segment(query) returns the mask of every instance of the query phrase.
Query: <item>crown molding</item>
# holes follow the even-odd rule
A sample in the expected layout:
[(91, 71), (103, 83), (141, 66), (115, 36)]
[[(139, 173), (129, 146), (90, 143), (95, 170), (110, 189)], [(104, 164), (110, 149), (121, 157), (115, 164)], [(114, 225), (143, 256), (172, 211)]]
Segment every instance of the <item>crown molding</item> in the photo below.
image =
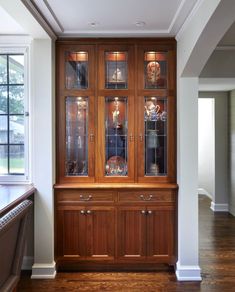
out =
[[(0, 35), (0, 46), (3, 47), (25, 47), (27, 46), (31, 43), (32, 39), (33, 38), (27, 35)], [(2, 48), (1, 49), (2, 51)]]
[(56, 34), (63, 33), (64, 31), (64, 29), (62, 25), (56, 15), (52, 8), (47, 0), (33, 0), (34, 4), (40, 12), (48, 22)]
[(57, 36), (54, 31), (38, 10), (34, 4), (29, 0), (21, 0), (21, 1), (28, 10), (36, 20), (47, 33), (51, 38), (52, 40), (56, 40), (57, 38)]
[(177, 41), (179, 41), (181, 37), (191, 21), (194, 17), (199, 8), (204, 0), (198, 0), (194, 6), (190, 13), (187, 17), (183, 24), (177, 33), (175, 38), (176, 38)]
[(60, 34), (58, 34), (58, 37), (66, 37), (64, 38), (71, 37), (82, 37), (86, 38), (95, 37), (174, 37), (174, 35), (169, 35), (168, 31), (166, 30), (157, 31), (153, 30), (135, 31), (94, 31), (88, 30), (86, 31), (64, 31), (64, 33)]

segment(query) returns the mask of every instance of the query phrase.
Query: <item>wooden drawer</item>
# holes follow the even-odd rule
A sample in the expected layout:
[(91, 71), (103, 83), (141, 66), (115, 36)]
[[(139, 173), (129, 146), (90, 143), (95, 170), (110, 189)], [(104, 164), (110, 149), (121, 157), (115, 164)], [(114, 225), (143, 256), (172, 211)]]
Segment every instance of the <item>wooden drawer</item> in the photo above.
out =
[(88, 190), (83, 190), (85, 191), (79, 190), (80, 191), (74, 190), (59, 190), (61, 191), (56, 191), (56, 199), (57, 203), (61, 204), (66, 203), (83, 203), (106, 202), (114, 202), (115, 198), (115, 194), (113, 192), (109, 191), (105, 191), (99, 190), (100, 191)]
[(118, 201), (123, 202), (145, 202), (143, 203), (152, 202), (174, 202), (175, 200), (175, 193), (170, 190), (163, 190), (165, 191), (159, 190), (160, 191), (155, 190), (151, 191), (152, 190), (145, 190), (141, 191), (131, 191), (119, 192), (118, 195)]

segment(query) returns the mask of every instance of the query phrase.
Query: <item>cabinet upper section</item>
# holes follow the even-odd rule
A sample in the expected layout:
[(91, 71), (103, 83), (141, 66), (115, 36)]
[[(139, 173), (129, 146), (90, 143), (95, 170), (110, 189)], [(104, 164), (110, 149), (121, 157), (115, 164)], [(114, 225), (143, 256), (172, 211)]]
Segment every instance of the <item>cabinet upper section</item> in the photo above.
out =
[(132, 183), (175, 182), (176, 163), (175, 159), (176, 123), (176, 84), (175, 39), (83, 39), (78, 41), (72, 40), (58, 40), (57, 45), (57, 167), (57, 183), (95, 182), (124, 183)]

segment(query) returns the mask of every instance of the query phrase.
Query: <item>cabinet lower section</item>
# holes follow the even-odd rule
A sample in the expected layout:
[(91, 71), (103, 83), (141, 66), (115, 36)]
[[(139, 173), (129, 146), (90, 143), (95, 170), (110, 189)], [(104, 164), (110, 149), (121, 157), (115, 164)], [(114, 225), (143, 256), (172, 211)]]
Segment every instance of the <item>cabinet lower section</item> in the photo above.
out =
[(120, 270), (125, 269), (133, 270), (140, 269), (145, 270), (158, 268), (158, 264), (167, 264), (174, 265), (176, 261), (176, 202), (177, 190), (172, 188), (159, 190), (155, 189), (140, 189), (136, 190), (120, 189), (55, 189), (55, 216), (56, 260), (58, 269), (95, 270), (99, 269), (103, 270), (112, 269)]

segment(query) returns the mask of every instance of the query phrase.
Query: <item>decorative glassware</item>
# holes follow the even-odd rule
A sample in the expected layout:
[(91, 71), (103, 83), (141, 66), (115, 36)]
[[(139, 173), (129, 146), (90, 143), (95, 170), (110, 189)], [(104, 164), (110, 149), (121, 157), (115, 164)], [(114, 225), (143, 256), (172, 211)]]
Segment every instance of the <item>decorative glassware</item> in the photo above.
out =
[(127, 141), (127, 97), (106, 97), (105, 100), (105, 143), (106, 147), (105, 167), (105, 176), (126, 176), (128, 171), (127, 166), (127, 146), (128, 148)]
[(149, 51), (150, 52), (145, 52), (144, 60), (145, 76), (145, 88), (148, 89), (166, 88), (167, 86), (167, 67), (166, 54), (165, 52)]
[(145, 141), (145, 176), (159, 176), (167, 174), (167, 154), (166, 156), (167, 148), (167, 99), (162, 97), (145, 97), (144, 115)]
[(128, 78), (127, 69), (128, 65), (127, 67), (128, 56), (127, 52), (105, 52), (105, 88), (110, 89), (125, 89), (128, 87), (128, 83), (127, 76)]

